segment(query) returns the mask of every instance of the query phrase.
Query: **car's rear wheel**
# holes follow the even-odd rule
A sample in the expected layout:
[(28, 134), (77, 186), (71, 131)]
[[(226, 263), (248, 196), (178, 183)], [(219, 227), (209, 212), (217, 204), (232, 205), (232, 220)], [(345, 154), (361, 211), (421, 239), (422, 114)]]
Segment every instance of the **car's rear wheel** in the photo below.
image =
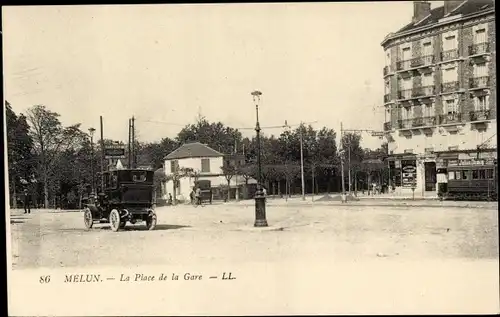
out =
[(91, 210), (89, 208), (85, 208), (84, 211), (84, 220), (85, 226), (87, 229), (91, 229), (93, 225), (93, 219)]
[(112, 231), (117, 232), (120, 228), (121, 219), (120, 221), (120, 215), (117, 209), (113, 209), (110, 213), (109, 216), (109, 220), (111, 228)]

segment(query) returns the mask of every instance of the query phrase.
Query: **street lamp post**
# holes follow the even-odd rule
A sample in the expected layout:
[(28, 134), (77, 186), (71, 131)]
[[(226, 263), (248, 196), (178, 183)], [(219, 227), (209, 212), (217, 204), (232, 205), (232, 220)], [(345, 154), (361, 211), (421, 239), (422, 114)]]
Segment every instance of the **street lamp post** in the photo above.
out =
[(264, 195), (262, 188), (262, 182), (261, 159), (260, 128), (258, 113), (258, 108), (260, 100), (260, 96), (263, 94), (259, 91), (254, 91), (250, 94), (253, 96), (253, 100), (256, 106), (256, 125), (255, 132), (256, 130), (257, 152), (258, 181), (257, 190), (255, 194), (255, 217), (256, 215), (254, 226), (257, 227), (267, 227), (268, 225), (266, 218), (266, 198)]
[(91, 189), (93, 194), (95, 194), (95, 176), (93, 162), (94, 158), (93, 141), (93, 135), (96, 130), (92, 127), (88, 129), (90, 137), (91, 147), (91, 178), (92, 182)]

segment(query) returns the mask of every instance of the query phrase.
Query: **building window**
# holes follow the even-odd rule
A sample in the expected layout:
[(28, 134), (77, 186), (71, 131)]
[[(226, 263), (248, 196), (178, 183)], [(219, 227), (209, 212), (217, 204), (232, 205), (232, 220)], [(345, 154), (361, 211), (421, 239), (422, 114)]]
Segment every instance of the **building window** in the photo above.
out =
[(389, 50), (386, 54), (386, 66), (390, 66), (389, 67), (391, 66), (391, 61), (390, 54)]
[(171, 173), (175, 173), (177, 172), (179, 168), (178, 161), (176, 160), (172, 160), (170, 163), (170, 169)]
[(485, 29), (483, 28), (484, 29), (479, 29), (475, 31), (474, 35), (474, 39), (473, 40), (475, 44), (477, 44), (486, 43), (487, 41), (486, 34), (487, 34)]
[(444, 37), (443, 46), (443, 51), (456, 50), (458, 46), (457, 39), (455, 35), (449, 35), (451, 36), (446, 36)]
[(433, 55), (432, 45), (431, 42), (428, 42), (423, 44), (423, 56), (429, 56)]
[(455, 99), (446, 99), (445, 102), (445, 110), (447, 114), (454, 114), (458, 113), (458, 106)]
[(473, 77), (483, 77), (488, 76), (488, 71), (486, 63), (482, 63), (478, 64), (474, 64), (473, 69)]
[(210, 171), (210, 159), (201, 159), (201, 172), (204, 173), (209, 173)]
[(412, 89), (413, 85), (413, 83), (412, 78), (404, 78), (401, 82), (401, 89), (404, 90), (408, 90)]
[(434, 80), (433, 73), (427, 73), (422, 75), (422, 86), (434, 86)]
[(385, 82), (384, 89), (385, 93), (384, 93), (385, 95), (390, 94), (390, 80), (386, 79)]
[(412, 108), (410, 107), (403, 107), (402, 110), (402, 118), (403, 120), (407, 120), (412, 119)]
[(406, 47), (402, 49), (402, 60), (405, 61), (410, 60), (411, 58), (411, 51), (410, 47)]
[(431, 117), (435, 116), (435, 109), (434, 104), (426, 104), (424, 107), (424, 117)]
[(445, 83), (450, 83), (458, 81), (458, 74), (457, 67), (456, 66), (452, 67), (442, 68), (442, 82)]
[(482, 96), (476, 96), (474, 99), (475, 110), (477, 111), (481, 111), (488, 110), (489, 108), (489, 95), (484, 95)]

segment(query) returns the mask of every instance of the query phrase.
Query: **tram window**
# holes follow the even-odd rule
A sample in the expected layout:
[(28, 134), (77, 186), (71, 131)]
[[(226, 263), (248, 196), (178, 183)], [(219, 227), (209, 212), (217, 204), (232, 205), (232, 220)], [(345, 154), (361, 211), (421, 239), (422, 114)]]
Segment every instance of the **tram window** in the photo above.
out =
[(462, 180), (467, 180), (468, 178), (468, 171), (461, 171), (461, 176)]
[(448, 173), (448, 179), (450, 180), (454, 180), (455, 178), (455, 171), (451, 171), (449, 172)]
[(453, 172), (455, 173), (455, 179), (457, 180), (461, 180), (461, 173), (462, 172), (458, 171)]
[(477, 170), (473, 170), (472, 173), (472, 179), (478, 179), (479, 177), (479, 171)]
[(479, 179), (486, 179), (486, 170), (479, 170)]
[(491, 179), (495, 178), (493, 176), (493, 169), (487, 169), (486, 172), (486, 179)]

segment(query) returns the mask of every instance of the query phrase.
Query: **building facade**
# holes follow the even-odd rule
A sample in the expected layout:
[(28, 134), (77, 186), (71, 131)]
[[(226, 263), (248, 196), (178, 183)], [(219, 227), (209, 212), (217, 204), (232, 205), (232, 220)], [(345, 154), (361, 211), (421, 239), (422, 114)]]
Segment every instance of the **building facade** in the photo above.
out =
[[(234, 161), (237, 156), (233, 155), (226, 155), (215, 150), (202, 143), (196, 142), (184, 144), (169, 154), (165, 157), (164, 168), (164, 173), (168, 181), (163, 185), (162, 194), (163, 198), (167, 198), (170, 193), (174, 197), (174, 187), (177, 201), (189, 201), (189, 195), (193, 188), (196, 180), (209, 180), (212, 188), (218, 197), (218, 192), (222, 187), (227, 188), (228, 181), (223, 171), (223, 166), (230, 161)], [(245, 180), (241, 175), (234, 175), (229, 179), (229, 184), (234, 194), (234, 198), (238, 199), (240, 189), (246, 183), (251, 184), (256, 183), (254, 179)], [(191, 173), (186, 173), (183, 171), (191, 171)], [(237, 164), (239, 162), (231, 162)], [(177, 174), (177, 177), (172, 177)]]
[(476, 0), (461, 1), (445, 1), (444, 6), (433, 9), (428, 1), (413, 1), (414, 13), (411, 22), (400, 30), (387, 36), (382, 43), (387, 63), (383, 69), (385, 118), (384, 129), (388, 138), (389, 164), (392, 180), (398, 191), (426, 195), (437, 191), (438, 178), (443, 176), (436, 173), (439, 168), (446, 167), (450, 162), (478, 158), (486, 160), (496, 159), (496, 63), (495, 14), (494, 1)]

